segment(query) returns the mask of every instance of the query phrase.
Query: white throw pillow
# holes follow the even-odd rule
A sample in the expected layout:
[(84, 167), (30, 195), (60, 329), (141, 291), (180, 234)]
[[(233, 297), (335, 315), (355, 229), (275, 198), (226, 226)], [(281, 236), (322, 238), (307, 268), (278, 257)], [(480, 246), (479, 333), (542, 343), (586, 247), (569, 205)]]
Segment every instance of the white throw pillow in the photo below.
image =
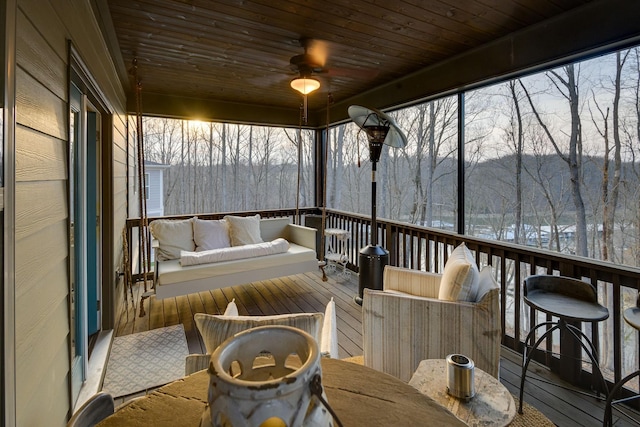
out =
[(479, 279), (479, 271), (472, 254), (464, 243), (456, 247), (447, 260), (443, 272), (440, 285), (438, 298), (441, 300), (454, 301), (475, 301)]
[(154, 220), (149, 225), (151, 233), (156, 240), (158, 240), (159, 246), (156, 250), (156, 259), (161, 260), (179, 259), (182, 251), (195, 251), (195, 245), (193, 235), (193, 222), (194, 218), (183, 220)]
[(226, 220), (202, 220), (195, 217), (193, 224), (194, 240), (197, 252), (216, 249), (226, 248), (231, 246), (229, 235), (229, 229)]
[(229, 302), (223, 314), (223, 316), (238, 316), (239, 314), (237, 306), (235, 302), (235, 298), (233, 298), (231, 302)]
[(479, 276), (477, 294), (475, 300), (477, 303), (484, 297), (486, 293), (495, 288), (499, 288), (498, 284), (495, 280), (493, 273), (492, 265), (487, 265), (480, 270)]
[(231, 243), (231, 246), (239, 246), (248, 244), (261, 243), (263, 242), (260, 231), (260, 215), (256, 214), (255, 216), (243, 217), (227, 215), (223, 218), (227, 221), (229, 228), (229, 235)]

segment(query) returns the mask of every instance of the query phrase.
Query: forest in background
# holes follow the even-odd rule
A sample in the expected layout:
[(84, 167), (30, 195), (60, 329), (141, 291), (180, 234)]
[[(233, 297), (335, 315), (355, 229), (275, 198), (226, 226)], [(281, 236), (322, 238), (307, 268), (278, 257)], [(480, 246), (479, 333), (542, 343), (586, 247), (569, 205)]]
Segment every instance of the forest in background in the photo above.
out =
[[(465, 93), (465, 233), (636, 266), (640, 266), (640, 165), (637, 160), (640, 136), (640, 60), (637, 48), (619, 52)], [(174, 214), (284, 208), (314, 205), (314, 131), (271, 127), (144, 118), (145, 159), (172, 166), (165, 171), (165, 214)], [(410, 140), (406, 149), (384, 149), (378, 168), (378, 217), (455, 230), (457, 217), (458, 103), (456, 96), (436, 99), (390, 112)], [(330, 128), (327, 158), (327, 207), (363, 214), (370, 214), (371, 170), (365, 136), (352, 122)]]

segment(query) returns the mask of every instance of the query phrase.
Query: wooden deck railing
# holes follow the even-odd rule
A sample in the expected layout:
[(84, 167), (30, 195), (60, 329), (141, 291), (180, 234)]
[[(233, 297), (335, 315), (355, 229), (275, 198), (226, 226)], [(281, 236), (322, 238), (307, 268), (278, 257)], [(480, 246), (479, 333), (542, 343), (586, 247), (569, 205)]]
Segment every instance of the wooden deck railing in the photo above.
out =
[[(608, 382), (612, 384), (637, 368), (640, 351), (640, 340), (635, 330), (626, 325), (622, 317), (624, 309), (635, 303), (640, 284), (640, 269), (518, 245), (483, 239), (389, 220), (377, 219), (378, 242), (390, 252), (390, 264), (423, 271), (441, 272), (449, 254), (455, 246), (464, 242), (474, 254), (479, 267), (491, 264), (501, 289), (501, 319), (503, 327), (502, 344), (521, 353), (524, 347), (523, 341), (530, 327), (541, 321), (548, 320), (545, 314), (536, 312), (524, 303), (522, 286), (525, 278), (533, 274), (552, 274), (573, 277), (588, 281), (596, 286), (601, 304), (609, 308), (610, 318), (600, 324), (582, 324), (583, 331), (590, 336), (598, 351), (601, 367)], [(576, 385), (587, 388), (597, 383), (597, 378), (592, 378), (591, 367), (574, 358), (559, 357), (557, 353), (581, 355), (581, 351), (574, 342), (561, 340), (558, 334), (553, 334), (534, 358)], [(371, 217), (335, 210), (326, 210), (325, 228), (341, 228), (349, 231), (347, 246), (351, 270), (358, 271), (358, 251), (370, 242)], [(243, 214), (259, 213), (264, 217), (290, 216), (298, 219), (300, 223), (318, 227), (321, 211), (314, 208), (243, 212)], [(132, 237), (140, 221), (133, 219), (127, 221), (128, 236)], [(197, 215), (203, 219), (218, 219), (226, 214)], [(181, 215), (164, 218), (183, 219), (194, 215)], [(636, 382), (627, 386), (637, 390), (639, 386)]]

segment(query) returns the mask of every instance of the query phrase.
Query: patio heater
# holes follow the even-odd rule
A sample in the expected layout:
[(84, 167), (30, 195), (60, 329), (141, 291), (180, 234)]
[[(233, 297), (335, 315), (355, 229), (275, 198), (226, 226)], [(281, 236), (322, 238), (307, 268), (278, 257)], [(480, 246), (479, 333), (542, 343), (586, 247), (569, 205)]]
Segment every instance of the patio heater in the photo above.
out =
[(405, 147), (407, 143), (407, 138), (390, 116), (375, 109), (353, 105), (348, 108), (349, 117), (366, 133), (369, 142), (370, 160), (372, 164), (371, 205), (372, 218), (371, 223), (371, 244), (361, 249), (359, 255), (359, 293), (354, 298), (355, 302), (362, 306), (364, 288), (383, 290), (383, 269), (389, 262), (389, 252), (378, 244), (378, 234), (376, 216), (376, 171), (383, 145), (399, 148)]

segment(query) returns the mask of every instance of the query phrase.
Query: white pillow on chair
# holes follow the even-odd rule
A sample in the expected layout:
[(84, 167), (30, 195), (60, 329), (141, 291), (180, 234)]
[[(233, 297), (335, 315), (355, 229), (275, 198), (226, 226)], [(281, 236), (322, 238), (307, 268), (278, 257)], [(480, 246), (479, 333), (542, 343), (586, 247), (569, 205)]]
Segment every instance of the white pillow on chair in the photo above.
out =
[(235, 302), (235, 298), (233, 298), (231, 302), (229, 302), (223, 314), (223, 316), (238, 316), (239, 314), (237, 306)]
[(451, 253), (445, 264), (440, 284), (438, 299), (449, 301), (475, 301), (478, 289), (479, 277), (479, 271), (472, 254), (463, 242), (457, 247)]
[(476, 302), (480, 302), (485, 295), (491, 290), (495, 288), (499, 289), (499, 285), (495, 280), (493, 273), (492, 265), (486, 265), (480, 270), (478, 284), (477, 294), (475, 300)]

